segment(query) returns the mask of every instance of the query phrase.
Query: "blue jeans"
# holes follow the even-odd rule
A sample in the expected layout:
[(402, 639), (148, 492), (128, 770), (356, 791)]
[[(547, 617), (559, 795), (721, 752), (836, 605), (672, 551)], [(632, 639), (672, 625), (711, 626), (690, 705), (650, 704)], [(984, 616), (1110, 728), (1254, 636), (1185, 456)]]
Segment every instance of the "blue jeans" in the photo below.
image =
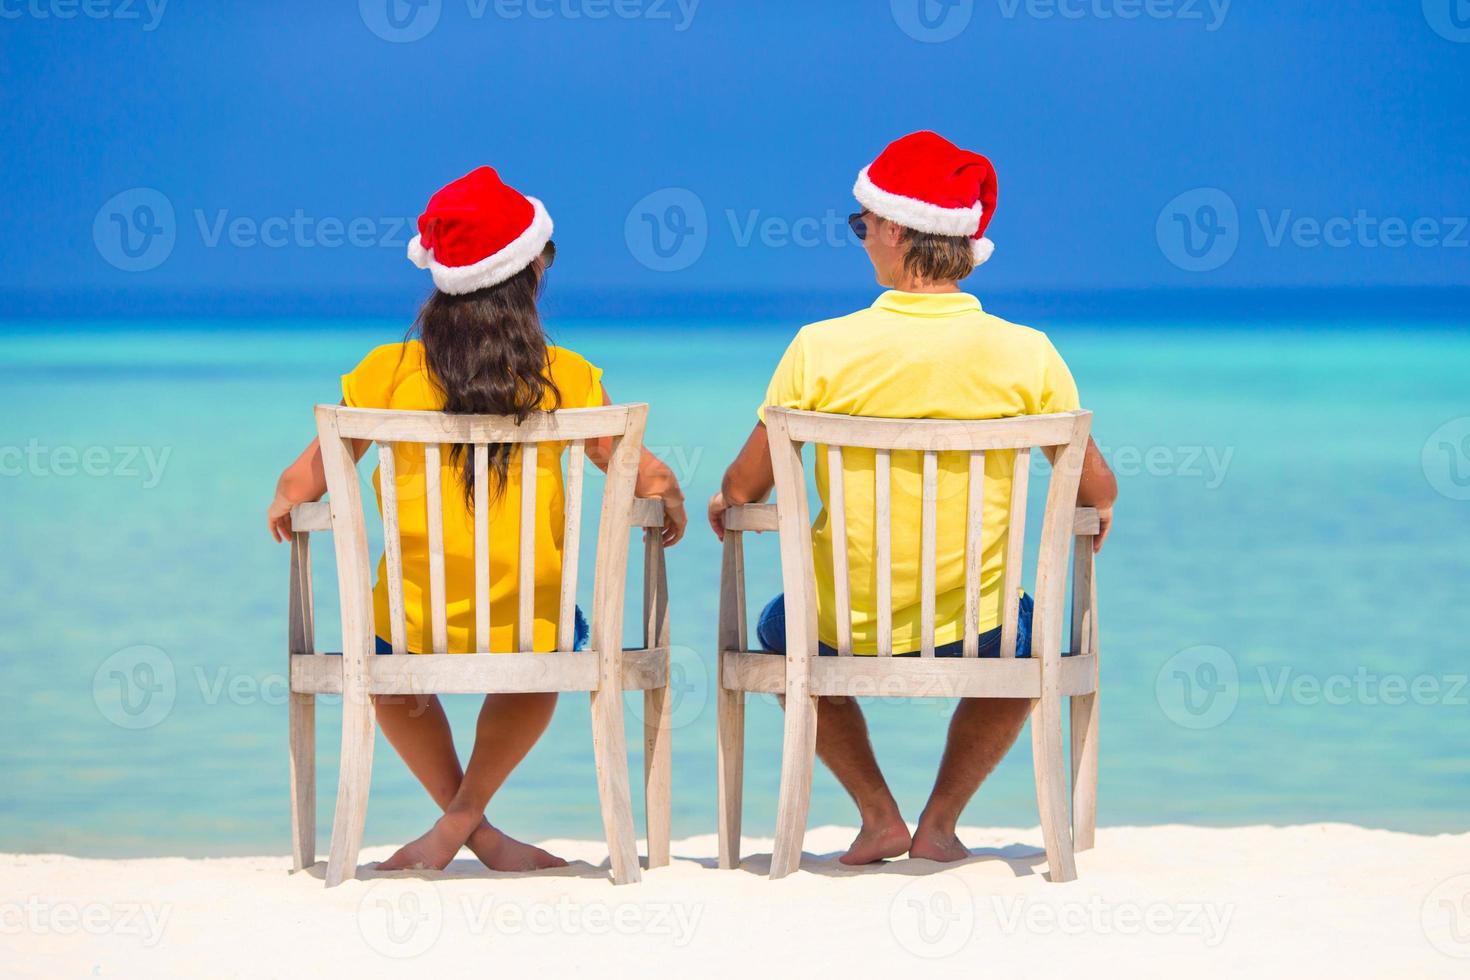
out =
[[(760, 615), (756, 632), (764, 652), (784, 655), (786, 646), (784, 594), (779, 594), (767, 604)], [(1024, 593), (1019, 600), (1016, 648), (1016, 657), (1030, 657), (1033, 598)], [(979, 656), (983, 658), (999, 658), (1001, 629), (997, 628), (979, 635)], [(935, 657), (959, 658), (963, 656), (963, 640), (935, 647)], [(837, 651), (824, 643), (818, 643), (819, 656), (837, 656)], [(894, 654), (898, 656), (920, 656), (918, 651)]]
[[(573, 647), (574, 651), (581, 651), (585, 649), (590, 636), (590, 628), (579, 606), (574, 608), (574, 640)], [(392, 655), (393, 651), (391, 643), (380, 637), (375, 637), (376, 643), (376, 655)]]

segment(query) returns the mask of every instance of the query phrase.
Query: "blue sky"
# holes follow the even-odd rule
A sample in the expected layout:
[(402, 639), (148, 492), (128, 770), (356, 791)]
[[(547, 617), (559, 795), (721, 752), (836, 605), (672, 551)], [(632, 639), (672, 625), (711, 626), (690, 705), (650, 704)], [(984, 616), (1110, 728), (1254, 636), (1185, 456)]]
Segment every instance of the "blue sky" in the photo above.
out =
[(993, 260), (970, 281), (977, 289), (1074, 290), (1272, 287), (1463, 286), (1470, 282), (1470, 2), (1455, 0), (1270, 3), (1218, 0), (502, 0), (337, 0), (236, 4), (167, 0), (0, 0), (0, 218), (6, 227), (0, 295), (117, 291), (162, 296), (245, 290), (313, 295), (319, 303), (378, 290), (419, 295), (427, 282), (402, 256), (410, 222), (434, 188), (484, 162), (547, 203), (557, 223), (559, 283), (591, 290), (840, 290), (869, 284), (867, 264), (841, 229), (855, 172), (895, 136), (928, 127), (993, 158), (1001, 178)]

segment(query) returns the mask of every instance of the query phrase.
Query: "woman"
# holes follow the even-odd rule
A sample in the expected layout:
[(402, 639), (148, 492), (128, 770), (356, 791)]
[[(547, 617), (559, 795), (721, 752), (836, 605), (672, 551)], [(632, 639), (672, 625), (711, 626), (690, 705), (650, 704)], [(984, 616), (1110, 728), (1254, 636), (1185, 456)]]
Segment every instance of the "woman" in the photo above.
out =
[[(343, 404), (356, 407), (527, 417), (531, 412), (611, 404), (598, 369), (571, 350), (548, 345), (535, 304), (554, 255), (551, 221), (542, 203), (504, 184), (492, 168), (482, 167), (436, 192), (418, 223), (420, 234), (409, 244), (409, 259), (432, 272), (436, 288), (417, 316), (416, 338), (376, 348), (343, 381)], [(502, 833), (483, 816), (488, 801), (545, 730), (557, 701), (555, 692), (488, 695), (481, 710), (469, 766), (462, 771), (439, 698), (377, 697), (376, 716), (385, 736), (444, 812), (430, 830), (379, 866), (385, 870), (416, 867), (443, 869), (464, 845), (492, 870), (523, 870), (563, 866), (565, 861)], [(492, 649), (512, 650), (517, 604), (520, 481), (508, 476), (519, 452), (504, 444), (490, 447), (489, 487), (474, 486), (472, 455), (459, 446), (443, 456), (443, 520), (449, 653), (474, 650), (473, 498), (490, 493)], [(425, 509), (411, 504), (425, 499), (424, 454), (420, 447), (402, 446), (396, 455), (407, 650), (427, 650), (428, 557)], [(562, 445), (544, 444), (539, 459), (536, 526), (552, 530), (536, 548), (534, 650), (554, 650), (563, 529)], [(319, 444), (315, 440), (281, 476), (268, 512), (269, 529), (278, 542), (289, 535), (291, 506), (320, 498), (327, 491)], [(667, 547), (681, 539), (686, 523), (682, 494), (672, 471), (644, 450), (635, 487), (638, 496), (661, 498), (667, 515), (662, 540)], [(374, 600), (378, 653), (390, 653), (385, 565), (380, 562)], [(611, 440), (589, 441), (586, 455), (605, 470), (611, 455)], [(587, 627), (579, 609), (576, 616), (576, 648), (585, 645)], [(359, 459), (368, 444), (354, 445)]]

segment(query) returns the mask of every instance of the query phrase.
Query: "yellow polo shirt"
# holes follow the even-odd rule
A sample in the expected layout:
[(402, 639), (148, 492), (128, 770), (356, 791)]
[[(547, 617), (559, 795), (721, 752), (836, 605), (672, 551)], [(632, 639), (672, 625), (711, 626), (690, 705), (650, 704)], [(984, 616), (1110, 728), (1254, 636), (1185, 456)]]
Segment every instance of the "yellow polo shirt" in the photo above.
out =
[[(1080, 408), (1076, 385), (1064, 361), (1044, 333), (985, 313), (976, 297), (965, 293), (921, 294), (887, 291), (868, 309), (803, 327), (785, 352), (769, 385), (764, 405), (827, 413), (901, 419), (982, 419), (1065, 412)], [(891, 457), (892, 585), (894, 652), (914, 651), (921, 646), (920, 549), (921, 545), (922, 453), (894, 452)], [(942, 453), (938, 460), (936, 603), (935, 645), (959, 641), (963, 633), (968, 458), (964, 453)], [(874, 451), (845, 449), (844, 469), (854, 653), (876, 654)], [(984, 632), (1000, 626), (1002, 577), (1014, 450), (986, 453), (979, 629)], [(825, 452), (816, 454), (817, 489), (823, 505), (813, 527), (820, 641), (836, 646), (831, 528), (827, 515), (829, 477)]]
[[(422, 446), (401, 445), (396, 454), (396, 480), (403, 568), (406, 641), (409, 652), (431, 652), (425, 458)], [(537, 652), (555, 650), (564, 527), (564, 487), (560, 460), (565, 443), (541, 443), (538, 451), (533, 647)], [(420, 341), (376, 347), (342, 382), (344, 402), (351, 407), (441, 411), (445, 401), (434, 380)], [(447, 648), (450, 653), (473, 652), (475, 639), (473, 513), (465, 502), (459, 472), (446, 447), (441, 452), (441, 484), (447, 608)], [(489, 526), (491, 623), (490, 650), (514, 652), (518, 609), (520, 466), (518, 453), (511, 458), (506, 487), (489, 505)], [(600, 407), (604, 402), (600, 370), (569, 349), (550, 347), (547, 375), (560, 391), (560, 408)], [(385, 640), (391, 638), (385, 558), (379, 562), (374, 598), (375, 633)], [(371, 479), (381, 507), (380, 472), (375, 470)]]

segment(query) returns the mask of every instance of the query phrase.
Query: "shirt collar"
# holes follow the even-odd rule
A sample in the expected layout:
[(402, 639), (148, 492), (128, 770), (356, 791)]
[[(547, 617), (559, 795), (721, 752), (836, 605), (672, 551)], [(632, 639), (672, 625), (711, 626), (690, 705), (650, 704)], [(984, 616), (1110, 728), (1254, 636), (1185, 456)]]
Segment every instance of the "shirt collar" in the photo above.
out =
[(981, 304), (975, 296), (964, 292), (942, 293), (914, 293), (895, 290), (888, 290), (881, 294), (874, 303), (873, 307), (911, 316), (945, 316), (982, 311)]

